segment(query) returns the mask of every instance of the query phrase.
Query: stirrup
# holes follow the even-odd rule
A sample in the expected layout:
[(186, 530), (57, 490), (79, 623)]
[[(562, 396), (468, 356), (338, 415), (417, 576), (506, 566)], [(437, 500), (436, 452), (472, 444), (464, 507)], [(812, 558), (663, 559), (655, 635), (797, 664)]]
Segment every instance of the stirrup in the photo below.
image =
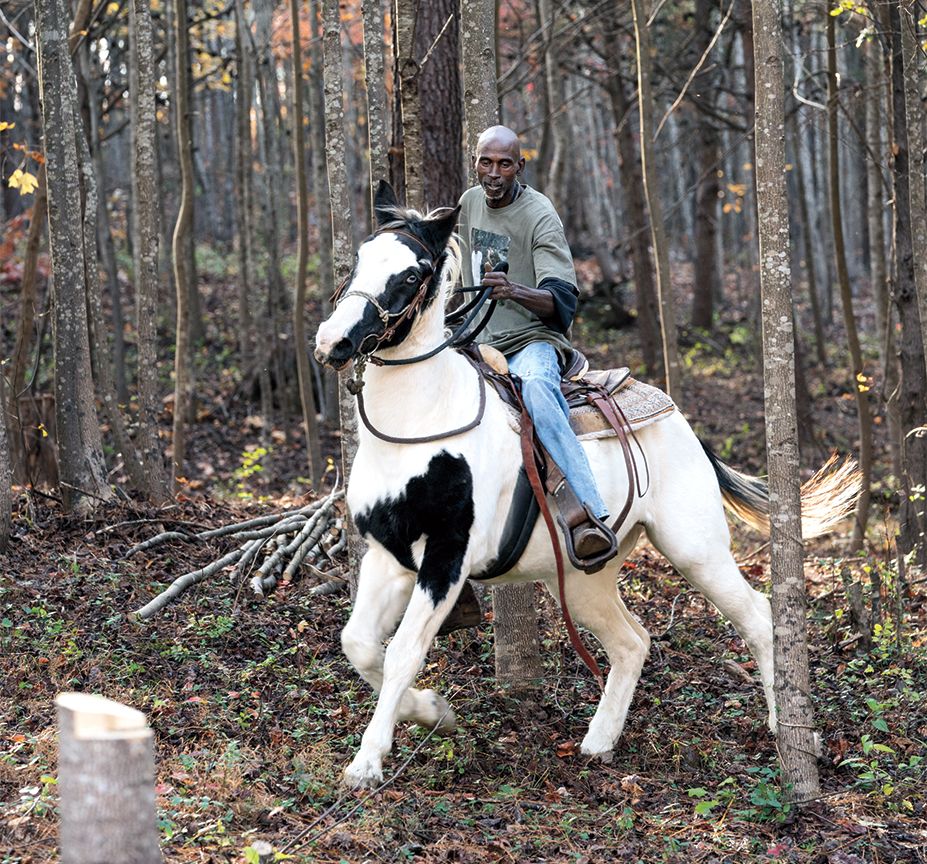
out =
[(561, 527), (568, 556), (574, 567), (590, 574), (600, 571), (606, 563), (617, 555), (618, 549), (617, 537), (608, 525), (587, 510), (585, 521), (571, 527), (567, 524), (562, 515), (558, 515), (558, 521)]

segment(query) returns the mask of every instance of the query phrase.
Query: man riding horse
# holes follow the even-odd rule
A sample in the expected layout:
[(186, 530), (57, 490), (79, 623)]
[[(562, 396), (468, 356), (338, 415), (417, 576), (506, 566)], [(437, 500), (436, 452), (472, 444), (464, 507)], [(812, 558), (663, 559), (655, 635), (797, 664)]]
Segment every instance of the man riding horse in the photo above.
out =
[(541, 443), (566, 480), (554, 494), (566, 531), (565, 539), (580, 567), (594, 573), (618, 552), (615, 537), (607, 523), (609, 518), (585, 453), (570, 426), (568, 406), (560, 390), (561, 375), (572, 352), (569, 335), (577, 304), (578, 293), (572, 259), (561, 221), (550, 199), (518, 181), (525, 165), (517, 135), (506, 126), (492, 126), (479, 135), (475, 156), (478, 184), (462, 195), (459, 226), (465, 285), (480, 281), (493, 289), (490, 297), (499, 303), (478, 341), (499, 350), (507, 358), (509, 370), (520, 379), (522, 397)]

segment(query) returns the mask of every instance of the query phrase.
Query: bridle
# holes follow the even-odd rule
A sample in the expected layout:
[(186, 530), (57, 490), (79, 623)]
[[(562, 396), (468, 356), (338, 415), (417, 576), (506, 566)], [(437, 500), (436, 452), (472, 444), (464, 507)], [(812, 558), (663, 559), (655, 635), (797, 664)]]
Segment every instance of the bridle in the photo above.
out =
[[(390, 312), (370, 293), (358, 290), (352, 291), (349, 296), (362, 298), (374, 307), (385, 329), (379, 334), (367, 334), (361, 342), (361, 350), (371, 336), (375, 340), (371, 351), (359, 351), (355, 360), (353, 377), (346, 382), (347, 389), (357, 398), (359, 415), (367, 430), (378, 439), (391, 443), (404, 444), (428, 443), (456, 436), (477, 427), (482, 421), (485, 412), (486, 398), (485, 382), (481, 373), (477, 372), (479, 385), (479, 403), (476, 417), (466, 425), (445, 432), (419, 437), (401, 438), (384, 433), (374, 427), (367, 416), (362, 392), (364, 385), (363, 375), (368, 362), (377, 366), (404, 366), (427, 360), (449, 347), (460, 348), (470, 344), (486, 326), (496, 306), (497, 300), (491, 301), (486, 314), (477, 327), (467, 334), (469, 327), (480, 312), (493, 289), (485, 286), (465, 286), (455, 289), (455, 293), (479, 292), (475, 298), (446, 317), (446, 324), (461, 322), (445, 340), (425, 353), (407, 358), (390, 359), (377, 356), (374, 352), (381, 348), (393, 337), (400, 326), (417, 314), (424, 303), (430, 285), (445, 251), (436, 259), (422, 240), (410, 232), (395, 228), (384, 228), (373, 233), (367, 240), (388, 232), (413, 240), (429, 255), (432, 271), (426, 275), (412, 299), (398, 312)], [(334, 308), (344, 299), (347, 286), (352, 278), (350, 273), (332, 294), (331, 301)]]

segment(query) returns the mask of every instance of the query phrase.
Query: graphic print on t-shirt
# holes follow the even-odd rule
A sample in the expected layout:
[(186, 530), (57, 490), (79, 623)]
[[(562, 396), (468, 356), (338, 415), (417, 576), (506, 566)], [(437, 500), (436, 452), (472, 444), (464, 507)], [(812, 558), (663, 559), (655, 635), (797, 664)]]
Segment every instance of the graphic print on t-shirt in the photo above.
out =
[(474, 227), (471, 230), (471, 269), (474, 281), (478, 284), (481, 280), (482, 274), (497, 267), (503, 261), (507, 261), (511, 242), (511, 237)]

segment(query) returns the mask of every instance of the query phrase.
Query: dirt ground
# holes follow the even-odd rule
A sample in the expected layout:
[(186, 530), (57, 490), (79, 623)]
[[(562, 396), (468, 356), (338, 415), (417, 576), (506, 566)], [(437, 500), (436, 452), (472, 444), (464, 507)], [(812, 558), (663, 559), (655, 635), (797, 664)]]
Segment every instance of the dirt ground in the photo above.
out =
[[(229, 546), (167, 546), (126, 560), (126, 549), (164, 527), (213, 527), (301, 500), (307, 491), (298, 421), (280, 422), (268, 433), (273, 446), (257, 473), (242, 453), (257, 443), (262, 421), (214, 368), (193, 433), (190, 486), (174, 505), (157, 510), (126, 502), (102, 510), (92, 522), (68, 519), (53, 500), (20, 494), (12, 549), (0, 559), (0, 849), (4, 864), (53, 861), (57, 856), (55, 694), (68, 689), (101, 693), (145, 711), (156, 734), (158, 819), (166, 861), (242, 862), (252, 841), (268, 840), (280, 854), (305, 862), (711, 862), (778, 861), (842, 864), (927, 861), (927, 708), (927, 591), (915, 570), (902, 590), (885, 539), (892, 527), (889, 488), (878, 498), (865, 555), (847, 557), (842, 536), (808, 549), (809, 628), (815, 712), (823, 740), (821, 799), (799, 811), (786, 805), (754, 663), (732, 629), (647, 546), (640, 546), (623, 569), (619, 590), (655, 639), (612, 763), (589, 762), (577, 749), (597, 700), (597, 685), (573, 652), (551, 601), (538, 592), (545, 674), (542, 690), (532, 698), (514, 698), (494, 683), (492, 624), (437, 640), (421, 678), (448, 696), (459, 718), (459, 730), (447, 739), (401, 726), (386, 770), (392, 783), (375, 795), (342, 792), (338, 781), (372, 712), (372, 697), (340, 652), (339, 632), (350, 609), (345, 595), (311, 597), (306, 572), (261, 603), (219, 574), (143, 627), (126, 616), (177, 576), (221, 555)], [(685, 409), (697, 431), (737, 468), (763, 470), (762, 391), (747, 313), (730, 311), (711, 341), (684, 333)], [(819, 440), (802, 460), (809, 469), (833, 447), (851, 453), (855, 434), (852, 395), (840, 372), (809, 375)], [(632, 331), (597, 331), (592, 301), (576, 337), (598, 363), (640, 365)], [(856, 636), (844, 588), (857, 580), (868, 590), (876, 574), (883, 619), (868, 652)], [(768, 588), (768, 562), (762, 538), (735, 530), (735, 554), (750, 582)], [(324, 449), (333, 455), (337, 440), (328, 436)]]

